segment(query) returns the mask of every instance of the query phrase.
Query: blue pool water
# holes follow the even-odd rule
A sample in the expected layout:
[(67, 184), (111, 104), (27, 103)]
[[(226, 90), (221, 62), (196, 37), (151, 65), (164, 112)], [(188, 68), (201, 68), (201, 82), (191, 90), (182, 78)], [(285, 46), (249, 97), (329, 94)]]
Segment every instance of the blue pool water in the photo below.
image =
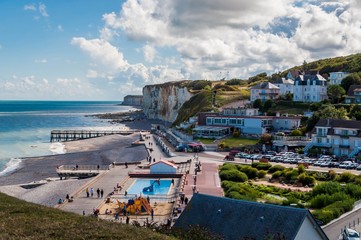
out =
[[(157, 185), (159, 184), (154, 181), (157, 179), (137, 179), (129, 189), (127, 190), (128, 194), (135, 194), (139, 195), (140, 193), (143, 195), (147, 195), (164, 194), (168, 194), (170, 186), (171, 186), (171, 180), (160, 180), (160, 185)], [(143, 189), (150, 186), (152, 183), (153, 185), (153, 192), (143, 192)]]

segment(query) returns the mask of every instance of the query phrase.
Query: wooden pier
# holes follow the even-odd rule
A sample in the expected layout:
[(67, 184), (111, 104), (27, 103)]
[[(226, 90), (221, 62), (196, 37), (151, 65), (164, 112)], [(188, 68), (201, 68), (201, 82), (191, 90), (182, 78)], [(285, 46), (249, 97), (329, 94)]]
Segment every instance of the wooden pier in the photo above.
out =
[(122, 130), (116, 131), (118, 130), (106, 130), (102, 131), (84, 130), (51, 130), (50, 142), (58, 142), (71, 141), (85, 139), (99, 137), (107, 135), (119, 134), (122, 135), (130, 135), (134, 133), (140, 132), (140, 130), (127, 130), (129, 131)]

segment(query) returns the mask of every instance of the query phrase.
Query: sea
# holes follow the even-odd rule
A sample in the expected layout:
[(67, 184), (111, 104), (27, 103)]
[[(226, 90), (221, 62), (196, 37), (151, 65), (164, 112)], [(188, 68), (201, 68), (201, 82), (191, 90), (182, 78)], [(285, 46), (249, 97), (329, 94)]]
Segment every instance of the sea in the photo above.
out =
[(50, 134), (51, 130), (69, 130), (73, 129), (96, 130), (104, 129), (113, 130), (118, 130), (125, 127), (121, 124), (112, 124), (107, 120), (89, 116), (98, 113), (107, 113), (124, 112), (136, 110), (135, 108), (128, 106), (120, 105), (121, 102), (105, 101), (0, 101), (0, 176), (8, 174), (16, 170), (27, 157), (31, 157), (65, 153), (64, 145), (60, 143), (50, 143)]

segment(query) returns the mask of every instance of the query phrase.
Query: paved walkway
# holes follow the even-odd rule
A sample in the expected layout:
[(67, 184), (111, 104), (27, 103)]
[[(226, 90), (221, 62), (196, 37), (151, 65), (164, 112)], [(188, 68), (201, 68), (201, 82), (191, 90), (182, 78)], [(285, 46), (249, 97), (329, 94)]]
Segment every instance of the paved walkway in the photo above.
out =
[[(185, 162), (186, 160), (193, 159), (190, 168), (190, 174), (187, 174), (186, 180), (186, 184), (183, 191), (190, 201), (193, 194), (193, 187), (196, 186), (196, 192), (218, 196), (223, 196), (223, 191), (220, 185), (220, 180), (218, 176), (218, 167), (220, 163), (215, 163), (211, 161), (211, 159), (203, 156), (199, 157), (194, 156), (192, 153), (186, 154), (178, 154), (174, 152), (172, 153), (172, 157), (168, 157), (162, 150), (160, 144), (157, 144), (152, 134), (148, 134), (144, 144), (150, 156), (157, 161), (161, 159), (166, 160), (171, 160), (175, 162)], [(117, 183), (122, 184), (123, 189), (121, 195), (129, 187), (132, 181), (128, 181), (128, 173), (135, 170), (139, 171), (139, 168), (135, 165), (128, 164), (128, 169), (123, 165), (117, 165), (105, 172), (91, 179), (80, 189), (76, 192), (69, 195), (74, 196), (74, 201), (60, 205), (59, 208), (63, 210), (79, 214), (83, 214), (84, 211), (86, 215), (92, 214), (94, 209), (98, 208), (105, 200), (107, 195), (113, 191), (117, 184)], [(94, 197), (86, 197), (86, 188), (90, 189), (94, 188)], [(164, 222), (167, 220), (168, 216), (155, 216), (155, 221)], [(104, 194), (103, 198), (97, 198), (96, 188), (103, 189)], [(195, 175), (194, 169), (199, 162), (201, 164), (200, 171)], [(144, 159), (141, 165), (148, 164), (148, 159)], [(141, 220), (145, 221), (146, 217), (140, 218), (138, 217), (137, 221)], [(194, 182), (194, 176), (196, 176), (196, 182)], [(179, 207), (185, 207), (184, 204)]]
[[(128, 164), (128, 168), (125, 168), (125, 166), (116, 166), (108, 171), (90, 180), (89, 182), (76, 192), (70, 195), (74, 197), (74, 201), (59, 206), (60, 209), (80, 214), (82, 214), (84, 210), (87, 216), (88, 215), (93, 213), (93, 209), (96, 209), (104, 200), (108, 194), (112, 192), (117, 185), (117, 183), (122, 183), (128, 176), (128, 171), (132, 171), (137, 167), (134, 165)], [(93, 197), (86, 197), (86, 188), (88, 188), (89, 192), (92, 187), (94, 189), (94, 193)], [(104, 193), (103, 198), (98, 198), (96, 192), (97, 188), (103, 189)]]

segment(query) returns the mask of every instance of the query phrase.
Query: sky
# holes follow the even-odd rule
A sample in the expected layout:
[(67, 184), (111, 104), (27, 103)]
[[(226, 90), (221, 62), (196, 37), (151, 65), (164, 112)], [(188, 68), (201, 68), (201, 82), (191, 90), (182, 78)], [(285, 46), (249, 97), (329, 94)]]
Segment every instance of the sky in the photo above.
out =
[(17, 0), (0, 0), (0, 100), (123, 100), (124, 96), (131, 94), (142, 94), (143, 86), (187, 79), (192, 80), (204, 79), (213, 80), (238, 78), (245, 79), (258, 73), (265, 72), (271, 74), (307, 62), (319, 59), (347, 55), (361, 52), (361, 1), (355, 0), (322, 1), (318, 0), (186, 0), (66, 0), (59, 1), (49, 0), (36, 1)]

